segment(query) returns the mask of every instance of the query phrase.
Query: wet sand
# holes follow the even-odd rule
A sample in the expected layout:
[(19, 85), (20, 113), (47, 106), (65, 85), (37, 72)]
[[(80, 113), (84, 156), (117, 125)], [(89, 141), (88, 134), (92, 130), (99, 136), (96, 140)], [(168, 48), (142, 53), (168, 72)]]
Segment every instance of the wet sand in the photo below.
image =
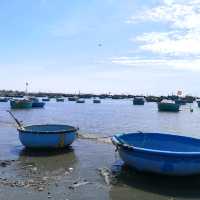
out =
[[(138, 172), (125, 166), (120, 170), (116, 177), (112, 178), (111, 185), (107, 185), (103, 177), (99, 173), (98, 169), (103, 167), (112, 168), (116, 161), (114, 149), (112, 145), (99, 143), (93, 141), (77, 140), (70, 149), (55, 151), (33, 151), (23, 149), (19, 151), (19, 156), (17, 159), (13, 160), (6, 166), (0, 166), (0, 200), (14, 200), (18, 199), (23, 200), (28, 199), (32, 200), (45, 199), (57, 199), (62, 200), (71, 199), (75, 200), (90, 199), (95, 199), (99, 200), (106, 199), (124, 200), (135, 199), (157, 199), (161, 200), (170, 199), (199, 199), (200, 195), (200, 176), (188, 177), (176, 177), (160, 176), (153, 174), (147, 174)], [(8, 182), (3, 182), (4, 178)]]

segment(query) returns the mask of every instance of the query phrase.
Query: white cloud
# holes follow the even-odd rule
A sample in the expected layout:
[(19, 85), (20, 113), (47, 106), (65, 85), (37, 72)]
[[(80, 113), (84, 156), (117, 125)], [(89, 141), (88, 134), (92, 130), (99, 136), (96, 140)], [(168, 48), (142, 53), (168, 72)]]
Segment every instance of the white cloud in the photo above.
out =
[(194, 59), (171, 59), (167, 58), (163, 59), (144, 59), (136, 57), (118, 57), (114, 58), (111, 58), (111, 62), (114, 64), (130, 66), (137, 67), (151, 67), (151, 69), (154, 68), (161, 68), (179, 70), (185, 70), (200, 71), (200, 58)]
[(164, 24), (168, 27), (169, 31), (163, 32), (159, 31), (155, 32), (149, 32), (143, 33), (132, 41), (139, 42), (139, 49), (144, 50), (163, 55), (179, 56), (181, 55), (185, 56), (186, 55), (199, 56), (200, 54), (200, 18), (200, 0), (189, 0), (191, 1), (179, 0), (176, 1), (172, 0), (163, 0), (161, 5), (148, 9), (144, 10), (140, 13), (136, 15), (131, 17), (128, 21), (128, 23), (134, 23), (149, 22), (160, 23)]

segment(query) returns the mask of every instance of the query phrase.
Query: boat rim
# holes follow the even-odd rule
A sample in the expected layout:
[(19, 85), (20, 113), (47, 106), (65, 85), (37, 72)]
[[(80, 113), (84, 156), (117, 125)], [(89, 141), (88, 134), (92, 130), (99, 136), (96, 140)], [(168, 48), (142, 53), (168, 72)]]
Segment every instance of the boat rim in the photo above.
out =
[[(200, 156), (200, 151), (193, 151), (189, 152), (179, 151), (173, 151), (157, 150), (149, 148), (145, 148), (139, 147), (132, 145), (127, 144), (123, 139), (119, 139), (119, 137), (125, 135), (126, 134), (116, 134), (111, 139), (113, 144), (118, 147), (123, 147), (130, 150), (141, 152), (164, 155), (171, 156), (183, 156), (181, 157), (190, 156)], [(190, 139), (199, 140), (200, 140), (200, 139), (192, 137), (185, 136), (179, 135), (175, 135), (168, 133), (154, 133), (156, 134), (163, 135), (163, 134), (171, 136), (176, 136)], [(148, 132), (137, 132), (135, 133), (125, 133), (127, 134), (141, 134), (145, 133), (148, 134)]]
[[(39, 124), (35, 125), (31, 125), (25, 126), (21, 128), (22, 127), (18, 127), (17, 130), (22, 133), (32, 133), (49, 134), (47, 133), (52, 134), (57, 134), (64, 133), (75, 132), (79, 130), (79, 128), (76, 128), (76, 127), (64, 124)], [(31, 127), (35, 127), (33, 126), (68, 126), (69, 128), (68, 130), (64, 129), (58, 129), (54, 131), (49, 131), (41, 130), (43, 131), (38, 130), (38, 131), (31, 130), (27, 130), (27, 128)]]

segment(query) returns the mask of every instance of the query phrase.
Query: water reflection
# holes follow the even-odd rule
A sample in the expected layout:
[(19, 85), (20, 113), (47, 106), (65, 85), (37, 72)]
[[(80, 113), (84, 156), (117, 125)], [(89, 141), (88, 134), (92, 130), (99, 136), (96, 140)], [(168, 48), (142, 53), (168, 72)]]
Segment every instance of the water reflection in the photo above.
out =
[[(46, 176), (46, 175), (50, 176), (54, 176), (58, 175), (62, 176), (65, 172), (69, 170), (69, 168), (74, 168), (77, 162), (77, 157), (76, 157), (74, 149), (71, 147), (68, 148), (53, 150), (47, 150), (41, 149), (33, 150), (25, 148), (20, 151), (19, 154), (18, 162), (16, 164), (16, 168), (20, 170), (18, 170), (18, 175), (22, 175), (22, 176), (27, 173), (26, 172), (31, 170), (34, 169), (42, 176)], [(33, 173), (32, 175), (36, 174), (37, 173)]]

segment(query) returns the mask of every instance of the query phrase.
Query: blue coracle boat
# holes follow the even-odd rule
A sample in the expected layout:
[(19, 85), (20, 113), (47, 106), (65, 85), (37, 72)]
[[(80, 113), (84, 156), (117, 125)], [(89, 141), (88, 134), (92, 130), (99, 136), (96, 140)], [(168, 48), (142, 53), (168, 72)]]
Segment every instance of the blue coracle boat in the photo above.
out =
[(25, 147), (32, 148), (64, 148), (72, 144), (76, 138), (77, 136), (77, 129), (71, 126), (66, 125), (48, 124), (46, 125), (36, 125), (21, 127), (18, 128), (19, 136), (19, 138), (21, 142)]
[(113, 136), (112, 139), (113, 144), (116, 146), (120, 156), (125, 163), (130, 166), (140, 171), (144, 171), (157, 173), (161, 174), (182, 176), (200, 174), (200, 139), (170, 134), (158, 133), (131, 133), (127, 134), (122, 134)]
[(42, 108), (46, 105), (45, 104), (44, 102), (40, 102), (38, 98), (31, 98), (32, 102), (32, 107), (35, 108)]

